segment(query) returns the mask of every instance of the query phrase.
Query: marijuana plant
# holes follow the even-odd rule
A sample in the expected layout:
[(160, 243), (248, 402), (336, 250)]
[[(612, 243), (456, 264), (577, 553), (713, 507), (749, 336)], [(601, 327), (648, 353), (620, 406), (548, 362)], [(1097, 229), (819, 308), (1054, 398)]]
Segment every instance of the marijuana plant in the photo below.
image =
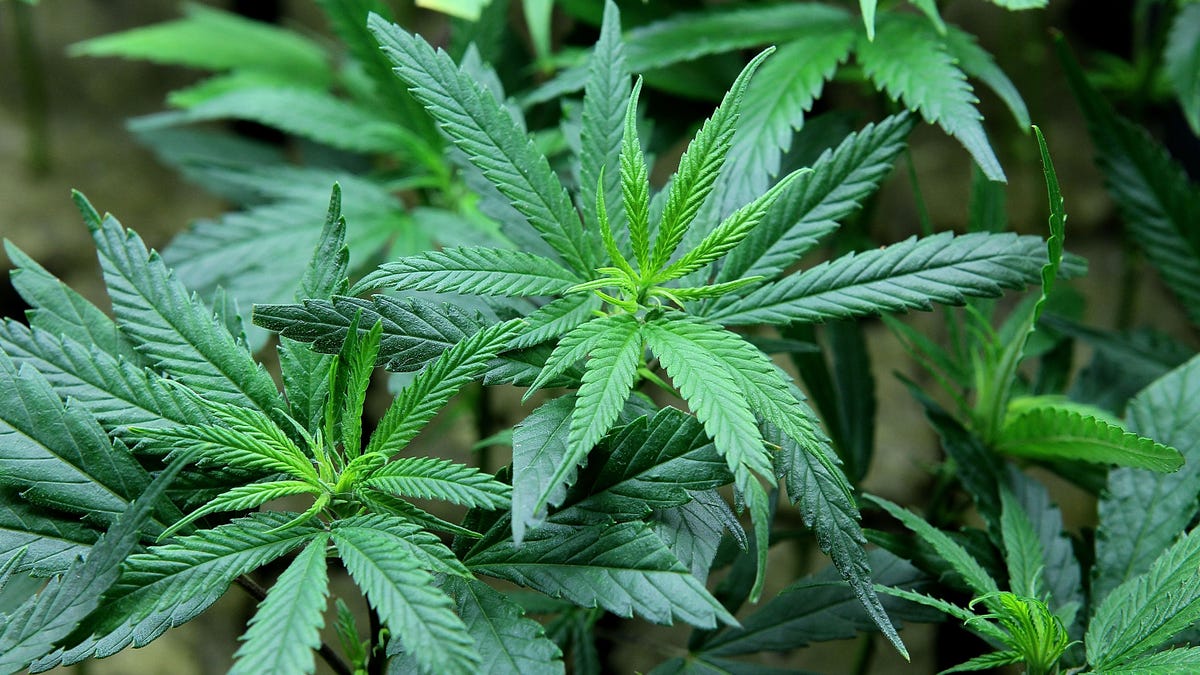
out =
[[(1024, 121), (1024, 104), (988, 56), (926, 2), (911, 2), (924, 16), (860, 1), (863, 25), (832, 4), (736, 6), (663, 19), (656, 7), (631, 6), (641, 25), (623, 36), (616, 4), (604, 3), (599, 39), (584, 66), (568, 69), (523, 100), (530, 104), (582, 89), (558, 130), (536, 131), (477, 50), (458, 44), (453, 57), (392, 22), (375, 2), (320, 2), (352, 58), (339, 67), (310, 39), (196, 7), (181, 21), (85, 43), (81, 51), (163, 59), (221, 71), (215, 79), (173, 96), (180, 112), (139, 126), (200, 179), (240, 197), (251, 210), (192, 230), (159, 256), (117, 222), (76, 198), (101, 256), (113, 317), (87, 302), (10, 243), (14, 285), (31, 306), (27, 324), (5, 319), (0, 335), (0, 672), (37, 671), (140, 646), (202, 613), (236, 583), (259, 603), (235, 656), (233, 672), (314, 672), (317, 653), (336, 672), (600, 673), (597, 637), (613, 616), (692, 625), (692, 636), (652, 672), (762, 672), (742, 657), (878, 630), (906, 657), (895, 622), (933, 620), (931, 609), (958, 619), (995, 648), (957, 669), (1021, 663), (1030, 671), (1177, 672), (1195, 664), (1194, 647), (1153, 652), (1177, 639), (1197, 617), (1195, 514), (1195, 361), (1177, 369), (1136, 396), (1123, 423), (1098, 407), (1047, 395), (1063, 383), (1046, 337), (1066, 323), (1051, 316), (1057, 279), (1083, 269), (1063, 248), (1065, 213), (1045, 143), (1037, 131), (1050, 198), (1050, 239), (1012, 234), (982, 208), (968, 234), (939, 233), (844, 254), (800, 269), (806, 255), (866, 206), (903, 149), (917, 116), (903, 111), (785, 162), (795, 126), (832, 73), (853, 51), (867, 81), (960, 139), (989, 179), (1001, 178), (964, 76), (987, 82)], [(960, 320), (946, 308), (949, 348), (886, 318), (935, 376), (950, 410), (912, 385), (948, 454), (940, 487), (959, 483), (974, 500), (987, 529), (948, 532), (963, 520), (935, 496), (928, 521), (879, 497), (862, 498), (900, 520), (917, 538), (861, 528), (858, 487), (871, 456), (869, 376), (861, 334), (850, 320), (934, 306), (967, 305)], [(771, 42), (721, 92), (664, 186), (656, 190), (644, 87), (663, 86), (662, 67)], [(413, 456), (410, 444), (461, 390), (476, 383), (523, 387), (527, 413), (487, 442), (512, 445), (512, 463), (494, 474), (438, 456)], [(205, 134), (172, 125), (230, 118), (258, 121), (354, 157), (304, 147), (307, 169), (237, 140), (231, 166), (216, 167)], [(767, 550), (791, 535), (777, 521), (782, 488), (834, 564), (765, 599)], [(1015, 468), (1037, 463), (1102, 492), (1095, 547), (1064, 534), (1062, 517), (1041, 484)], [(334, 644), (321, 642), (337, 568), (343, 568), (359, 590), (335, 601)], [(1035, 283), (1041, 287), (994, 329), (994, 296)], [(377, 367), (390, 371), (393, 401), (376, 420), (367, 404)], [(281, 388), (251, 353), (275, 330)], [(346, 218), (337, 186), (322, 224), (312, 205), (337, 173), (347, 188)], [(773, 353), (788, 352), (824, 417), (824, 425)], [(295, 218), (316, 247), (275, 245)], [(544, 27), (551, 3), (525, 3), (531, 25)], [(820, 329), (835, 350), (832, 373), (812, 339)], [(548, 33), (531, 29), (542, 67), (551, 55)], [(219, 275), (210, 261), (235, 251), (237, 264)], [(533, 591), (499, 591), (480, 577), (509, 581)], [(1028, 382), (1019, 366), (1041, 356), (1037, 380)], [(560, 2), (565, 11), (587, 15), (585, 3)], [(977, 192), (994, 196), (999, 187), (980, 178)], [(1109, 123), (1125, 152), (1131, 135)], [(247, 337), (248, 299), (258, 336)]]
[[(724, 327), (751, 324), (787, 324), (927, 307), (932, 302), (961, 302), (965, 297), (991, 295), (1035, 280), (1044, 258), (1040, 239), (1007, 234), (937, 235), (831, 261), (806, 272), (775, 279), (837, 225), (827, 218), (824, 208), (848, 214), (878, 181), (878, 162), (890, 163), (910, 122), (903, 115), (864, 130), (821, 158), (811, 172), (792, 173), (711, 227), (699, 230), (697, 216), (716, 195), (714, 187), (733, 141), (753, 72), (767, 55), (752, 61), (690, 144), (667, 188), (651, 199), (636, 121), (639, 84), (631, 94), (615, 7), (606, 13), (603, 32), (589, 66), (579, 158), (582, 219), (544, 158), (509, 110), (445, 54), (383, 19), (372, 19), (371, 26), (404, 80), (447, 136), (506, 199), (500, 227), (525, 251), (477, 247), (448, 248), (386, 263), (358, 283), (355, 292), (385, 284), (404, 291), (497, 297), (497, 315), (507, 312), (524, 316), (525, 331), (484, 381), (510, 381), (535, 390), (549, 383), (566, 384), (578, 391), (545, 403), (514, 431), (512, 522), (500, 522), (467, 554), (467, 565), (487, 560), (490, 570), (517, 567), (527, 560), (531, 537), (542, 543), (548, 531), (563, 542), (569, 522), (580, 537), (596, 525), (579, 525), (582, 516), (569, 504), (569, 489), (590, 451), (639, 398), (630, 396), (644, 382), (682, 397), (723, 459), (756, 528), (757, 580), (750, 597), (760, 594), (776, 470), (876, 623), (900, 645), (869, 583), (867, 561), (848, 484), (822, 431), (786, 376), (748, 340)], [(382, 320), (384, 340), (394, 345), (380, 354), (391, 369), (411, 369), (425, 360), (430, 344), (447, 338), (440, 327), (413, 324), (413, 306), (381, 294), (370, 301), (338, 297), (298, 305), (256, 307), (254, 321), (287, 337), (312, 343), (320, 352), (335, 349), (349, 333), (356, 315), (368, 322)], [(542, 590), (580, 600), (580, 591), (556, 579), (509, 572), (508, 577)], [(596, 513), (581, 522), (636, 524), (646, 512)], [(865, 187), (844, 193), (833, 176), (872, 175)], [(626, 614), (630, 607), (601, 597), (592, 600), (613, 611)]]
[[(553, 661), (559, 652), (505, 600), (477, 582), (449, 548), (425, 528), (471, 538), (480, 535), (431, 515), (404, 498), (435, 498), (486, 510), (507, 507), (510, 487), (475, 469), (437, 458), (395, 457), (440, 408), (516, 333), (517, 323), (496, 324), (444, 352), (403, 389), (363, 446), (362, 408), (379, 344), (378, 324), (361, 341), (349, 340), (337, 357), (319, 356), (285, 343), (280, 352), (286, 400), (232, 334), (236, 311), (216, 318), (169, 273), (160, 259), (110, 217), (101, 218), (80, 196), (81, 208), (97, 242), (117, 317), (114, 323), (11, 248), (22, 265), (17, 284), (35, 306), (30, 329), (6, 320), (3, 365), (12, 387), (4, 428), (29, 440), (4, 446), (7, 573), (76, 574), (107, 564), (65, 617), (48, 609), (68, 596), (54, 584), (7, 617), (0, 638), (5, 672), (30, 665), (34, 671), (144, 644), (208, 608), (235, 579), (262, 594), (246, 574), (299, 548), (300, 552), (266, 594), (238, 652), (233, 672), (311, 672), (328, 599), (327, 559), (339, 557), (390, 632), (389, 654), (404, 652), (424, 671), (475, 673), (488, 649), (460, 617), (473, 611), (475, 629), (494, 633), (493, 617), (534, 640), (525, 645)], [(346, 287), (345, 226), (336, 189), (322, 239), (299, 292), (302, 297), (326, 297)], [(269, 500), (310, 494), (313, 504), (302, 513), (262, 512), (197, 531), (192, 524), (215, 513), (252, 510)], [(338, 610), (349, 664), (324, 645), (323, 655), (341, 672), (366, 668), (368, 658), (348, 610)], [(193, 510), (184, 517), (161, 495), (177, 473), (200, 485), (204, 495)], [(82, 361), (70, 360), (78, 339), (107, 334)], [(135, 497), (137, 502), (110, 533), (97, 542), (96, 529), (110, 524)], [(136, 552), (139, 526), (163, 543)], [(151, 476), (139, 462), (168, 467), (143, 495)], [(70, 520), (81, 511), (96, 519), (91, 527)], [(56, 408), (66, 434), (47, 425)], [(76, 395), (63, 407), (53, 387)], [(93, 367), (111, 361), (112, 372)]]

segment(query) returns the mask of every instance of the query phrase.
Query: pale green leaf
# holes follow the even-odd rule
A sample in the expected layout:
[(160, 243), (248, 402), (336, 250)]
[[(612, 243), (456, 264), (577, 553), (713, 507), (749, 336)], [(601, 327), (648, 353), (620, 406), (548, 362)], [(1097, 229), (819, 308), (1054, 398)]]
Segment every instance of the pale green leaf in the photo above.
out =
[(976, 597), (985, 598), (997, 594), (999, 590), (994, 580), (962, 546), (918, 516), (885, 499), (871, 495), (866, 495), (866, 499), (879, 506), (900, 521), (934, 549), (937, 553), (966, 583)]
[(276, 86), (257, 86), (234, 90), (205, 100), (187, 109), (178, 119), (187, 122), (202, 122), (227, 119), (250, 121), (341, 150), (362, 153), (398, 153), (409, 147), (408, 132), (383, 114), (324, 92), (303, 88)]
[(791, 146), (794, 132), (803, 125), (805, 116), (838, 66), (847, 59), (858, 32), (848, 16), (834, 14), (826, 20), (814, 21), (778, 49), (774, 56), (763, 64), (746, 90), (741, 119), (714, 194), (699, 218), (704, 222), (717, 221), (766, 191), (771, 178), (779, 174), (782, 156)]
[(615, 423), (633, 388), (635, 375), (644, 358), (644, 347), (639, 322), (630, 315), (615, 315), (625, 320), (616, 321), (598, 337), (589, 353), (581, 383), (575, 398), (575, 406), (569, 428), (567, 453), (551, 477), (551, 490), (574, 474), (577, 466), (586, 460), (587, 455)]
[[(431, 237), (417, 222), (404, 220), (401, 202), (382, 186), (341, 170), (259, 168), (242, 170), (224, 169), (220, 175), (260, 194), (252, 208), (194, 222), (188, 230), (175, 237), (162, 255), (182, 283), (206, 297), (214, 297), (219, 287), (238, 300), (247, 317), (252, 305), (293, 302), (298, 284), (305, 275), (314, 249), (319, 244), (328, 203), (324, 196), (334, 182), (338, 180), (346, 196), (343, 214), (348, 221), (347, 244), (363, 260), (369, 260), (399, 233), (414, 241), (414, 251), (431, 248)], [(265, 334), (250, 336), (256, 344), (265, 340)]]
[(323, 87), (333, 78), (324, 51), (319, 45), (295, 32), (201, 5), (187, 3), (184, 18), (91, 39), (72, 46), (71, 53), (93, 56), (114, 56), (212, 70), (255, 70), (269, 72), (311, 86)]
[(573, 328), (562, 337), (551, 353), (537, 377), (524, 396), (525, 401), (547, 383), (561, 375), (569, 368), (585, 358), (610, 331), (621, 330), (623, 324), (629, 324), (632, 317), (621, 315), (611, 315), (599, 318), (594, 318)]
[(622, 42), (619, 10), (614, 2), (605, 2), (600, 36), (588, 62), (588, 79), (585, 87), (581, 120), (579, 164), (580, 203), (587, 230), (597, 232), (596, 204), (598, 187), (607, 209), (609, 221), (614, 230), (621, 231), (626, 223), (625, 208), (622, 198), (623, 181), (621, 156), (630, 86)]
[(551, 259), (524, 252), (478, 247), (461, 247), (430, 251), (383, 264), (355, 285), (356, 291), (385, 286), (407, 291), (427, 291), (516, 297), (560, 294), (583, 280)]
[(242, 419), (223, 419), (224, 425), (210, 424), (160, 428), (131, 428), (132, 433), (151, 439), (156, 446), (181, 455), (182, 461), (189, 462), (206, 461), (222, 466), (230, 466), (245, 470), (269, 473), (277, 472), (287, 474), (301, 480), (307, 479), (316, 485), (317, 473), (310, 459), (267, 418), (249, 409), (231, 407), (226, 411), (241, 415)]
[(476, 672), (481, 664), (481, 658), (463, 621), (455, 614), (452, 601), (435, 583), (424, 562), (407, 549), (396, 545), (403, 538), (388, 530), (352, 527), (340, 527), (332, 530), (331, 536), (347, 569), (392, 634), (388, 647), (389, 655), (405, 650), (413, 655), (422, 673), (438, 673), (470, 675)]
[(939, 34), (944, 36), (947, 31), (947, 27), (941, 16), (937, 5), (936, 0), (909, 0), (909, 3), (920, 10), (937, 30)]
[(440, 156), (440, 141), (432, 121), (399, 80), (393, 76), (390, 60), (383, 53), (367, 25), (368, 16), (373, 13), (388, 17), (388, 4), (380, 0), (316, 0), (329, 24), (330, 29), (340, 38), (340, 44), (367, 74), (374, 93), (378, 96), (386, 112), (394, 116), (404, 128), (411, 130), (418, 135), (434, 154)]
[(512, 341), (513, 348), (524, 348), (531, 347), (568, 333), (596, 316), (594, 312), (600, 309), (602, 302), (595, 294), (574, 294), (550, 302), (540, 307), (532, 313), (524, 317), (526, 326), (522, 333)]
[(859, 42), (856, 56), (864, 71), (874, 84), (894, 99), (901, 99), (907, 107), (919, 111), (928, 122), (938, 124), (965, 147), (986, 175), (993, 181), (1005, 181), (1005, 175), (990, 145), (981, 123), (982, 117), (974, 105), (978, 102), (971, 87), (935, 29), (917, 16), (905, 13), (891, 12), (882, 17), (877, 29), (876, 40)]
[(647, 343), (715, 443), (716, 448), (725, 458), (731, 472), (736, 476), (743, 467), (766, 479), (773, 476), (770, 459), (753, 411), (739, 381), (731, 371), (729, 364), (703, 344), (697, 342), (692, 334), (698, 332), (695, 328), (704, 324), (677, 325), (677, 320), (658, 319), (644, 324), (642, 333)]
[(1091, 588), (1094, 600), (1103, 599), (1117, 586), (1148, 570), (1151, 564), (1191, 523), (1198, 509), (1197, 496), (1200, 492), (1200, 358), (1194, 358), (1144, 389), (1129, 405), (1127, 416), (1129, 429), (1177, 448), (1186, 460), (1183, 467), (1174, 474), (1156, 474), (1142, 470), (1118, 468), (1111, 471), (1098, 505), (1099, 523), (1096, 534), (1096, 557)]
[(659, 282), (690, 275), (722, 257), (739, 244), (756, 229), (774, 203), (788, 190), (798, 177), (808, 173), (807, 168), (794, 172), (783, 178), (767, 192), (740, 208), (723, 221), (692, 249), (687, 252), (655, 277)]
[(439, 537), (422, 529), (421, 523), (409, 522), (405, 515), (369, 514), (340, 519), (330, 527), (332, 532), (353, 532), (362, 537), (379, 539), (378, 543), (395, 550), (402, 550), (424, 570), (441, 574), (469, 578), (470, 574), (450, 549), (443, 544)]
[(328, 535), (321, 535), (312, 540), (281, 574), (257, 609), (246, 632), (240, 639), (244, 642), (235, 655), (235, 663), (229, 672), (234, 675), (251, 675), (259, 673), (283, 673), (312, 674), (315, 669), (314, 650), (321, 646), (320, 631), (324, 624), (323, 616), (329, 592), (326, 553)]
[(1117, 587), (1096, 607), (1085, 638), (1089, 664), (1099, 671), (1122, 664), (1166, 642), (1200, 618), (1200, 576), (1196, 573), (1200, 565), (1200, 528), (1180, 539), (1155, 560), (1144, 574), (1131, 578)]
[(1009, 588), (1014, 594), (1034, 598), (1043, 597), (1044, 585), (1042, 573), (1045, 564), (1045, 555), (1038, 537), (1029, 516), (1009, 490), (1002, 489), (1001, 494), (1002, 506), (1001, 523), (1005, 562), (1009, 575)]
[(235, 487), (221, 494), (170, 527), (159, 536), (160, 540), (170, 536), (182, 528), (200, 518), (213, 513), (252, 510), (270, 501), (284, 497), (305, 494), (320, 494), (320, 488), (303, 481), (273, 481), (262, 483), (256, 483)]
[(640, 271), (644, 274), (650, 272), (650, 189), (647, 164), (637, 129), (637, 108), (643, 81), (639, 76), (635, 84), (626, 109), (621, 147), (619, 154), (622, 199), (621, 203), (629, 226), (630, 243)]
[(451, 398), (465, 385), (482, 376), (487, 369), (489, 361), (499, 352), (506, 349), (508, 343), (520, 330), (520, 320), (514, 320), (485, 328), (448, 349), (425, 367), (410, 384), (403, 389), (376, 427), (366, 449), (366, 453), (378, 452), (387, 455), (395, 454), (406, 446)]
[(989, 0), (994, 4), (1009, 10), (1022, 10), (1047, 7), (1049, 0)]
[[(816, 245), (819, 238), (834, 231), (842, 220), (856, 212), (864, 199), (872, 193), (891, 170), (895, 158), (904, 148), (913, 123), (911, 116), (901, 113), (846, 137), (834, 150), (824, 152), (812, 166), (814, 171), (800, 176), (791, 190), (783, 195), (756, 230), (726, 257), (717, 281), (729, 281), (756, 275), (772, 277), (783, 271)], [(754, 81), (759, 82), (766, 69), (785, 61), (772, 58)], [(754, 114), (749, 108), (743, 130), (754, 128), (749, 123)], [(738, 157), (738, 145), (731, 152), (731, 160)], [(746, 96), (754, 93), (754, 82)]]
[(1021, 663), (1024, 659), (1021, 653), (1017, 651), (1005, 650), (985, 654), (974, 657), (956, 666), (941, 671), (939, 675), (945, 675), (949, 673), (983, 671), (991, 671), (1011, 665)]
[(1087, 416), (1070, 409), (1042, 406), (1008, 417), (995, 443), (996, 452), (1027, 458), (1081, 461), (1148, 469), (1160, 472), (1177, 471), (1183, 465), (1183, 458), (1177, 450), (1094, 417)]
[(932, 303), (961, 304), (969, 297), (995, 297), (1005, 288), (1018, 288), (1040, 280), (1040, 270), (1046, 259), (1041, 238), (1008, 234), (973, 233), (957, 236), (946, 232), (919, 239), (913, 238), (882, 248), (846, 255), (760, 288), (707, 314), (708, 318), (727, 324), (810, 322), (916, 309), (929, 309)]
[(479, 19), (482, 9), (494, 0), (417, 0), (416, 5), (421, 7), (464, 19), (474, 21)]
[(206, 530), (127, 558), (121, 577), (103, 598), (104, 609), (82, 626), (90, 637), (58, 654), (44, 665), (72, 664), (89, 657), (103, 658), (130, 646), (143, 647), (167, 630), (191, 620), (217, 601), (236, 577), (256, 569), (306, 543), (318, 535), (319, 528), (301, 524), (280, 531), (296, 514), (276, 512), (254, 514), (211, 530)]
[(650, 269), (642, 272), (658, 271), (672, 257), (700, 208), (713, 189), (733, 140), (746, 88), (757, 69), (774, 49), (770, 49), (759, 54), (741, 72), (718, 107), (697, 133), (680, 159), (677, 171), (672, 176), (650, 259)]
[(474, 468), (442, 459), (427, 457), (408, 457), (395, 460), (372, 472), (362, 481), (363, 485), (404, 496), (428, 499), (438, 499), (475, 508), (496, 509), (507, 507), (511, 499), (511, 488), (493, 477)]
[(1193, 675), (1200, 666), (1200, 647), (1184, 647), (1171, 649), (1126, 661), (1119, 665), (1093, 671), (1100, 675)]
[(669, 624), (678, 619), (699, 627), (715, 627), (718, 621), (735, 625), (735, 620), (679, 561), (646, 524), (639, 521), (578, 527), (550, 524), (527, 531), (524, 542), (519, 546), (506, 539), (469, 554), (465, 564), (474, 571), (530, 586), (555, 597), (563, 597), (583, 607), (601, 607), (624, 618), (635, 615), (656, 623)]
[[(809, 34), (813, 25), (843, 26), (852, 19), (844, 9), (824, 4), (807, 2), (745, 7), (722, 8), (699, 12), (675, 14), (669, 18), (629, 30), (625, 36), (625, 55), (631, 72), (645, 72), (670, 65), (694, 60), (705, 55), (729, 52), (762, 45), (787, 43), (796, 35)], [(569, 70), (526, 97), (524, 103), (530, 104), (549, 101), (563, 94), (582, 89), (586, 81), (586, 70), (581, 67)]]
[(411, 86), (413, 94), (427, 109), (448, 136), (512, 203), (576, 273), (591, 274), (594, 254), (579, 218), (565, 190), (533, 142), (492, 95), (466, 73), (459, 70), (444, 52), (436, 52), (423, 40), (373, 14), (368, 23), (396, 68), (396, 73)]
[(861, 11), (867, 37), (868, 40), (874, 40), (875, 36), (875, 17), (877, 5), (877, 0), (859, 0), (860, 10)]
[(556, 644), (547, 637), (542, 626), (534, 620), (523, 617), (524, 610), (501, 593), (480, 581), (449, 577), (442, 586), (456, 601), (458, 612), (474, 639), (481, 656), (483, 665), (479, 673), (502, 675), (517, 673), (524, 675), (560, 675), (565, 672), (561, 652)]

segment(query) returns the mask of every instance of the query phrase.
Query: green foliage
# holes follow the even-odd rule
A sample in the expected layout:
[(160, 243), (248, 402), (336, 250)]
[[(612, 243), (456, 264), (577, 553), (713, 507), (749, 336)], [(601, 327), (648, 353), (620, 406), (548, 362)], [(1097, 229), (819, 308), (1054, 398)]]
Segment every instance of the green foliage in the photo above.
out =
[[(1064, 317), (1071, 293), (1060, 283), (1085, 267), (1064, 250), (1066, 213), (1046, 141), (1034, 127), (1049, 197), (1049, 239), (1007, 232), (1003, 175), (968, 79), (988, 86), (1023, 128), (1031, 121), (1021, 95), (994, 58), (928, 0), (852, 4), (730, 2), (675, 15), (676, 2), (629, 4), (623, 21), (615, 3), (527, 0), (522, 7), (530, 53), (503, 37), (510, 3), (417, 3), (479, 20), (450, 26), (444, 48), (400, 26), (378, 0), (317, 0), (335, 38), (327, 41), (192, 6), (181, 20), (85, 42), (77, 50), (212, 70), (215, 76), (167, 97), (174, 110), (130, 125), (165, 161), (243, 210), (195, 223), (162, 253), (76, 197), (99, 251), (112, 318), (7, 242), (15, 288), (33, 309), (0, 325), (0, 660), (0, 671), (40, 671), (143, 645), (210, 608), (235, 583), (257, 600), (232, 672), (315, 672), (318, 654), (335, 673), (598, 673), (614, 667), (603, 646), (615, 617), (694, 627), (653, 673), (770, 672), (759, 655), (877, 631), (907, 659), (896, 623), (950, 615), (990, 646), (946, 673), (1021, 665), (1029, 672), (1190, 672), (1198, 660), (1189, 628), (1200, 618), (1195, 523), (1194, 365), (1187, 347), (1148, 333), (1106, 333)], [(947, 456), (930, 468), (928, 520), (882, 498), (865, 498), (907, 526), (908, 534), (863, 529), (858, 508), (881, 414), (869, 326), (852, 320), (881, 315), (943, 391), (948, 409), (909, 382)], [(1177, 165), (1108, 107), (1068, 61), (1113, 193), (1150, 260), (1187, 306), (1196, 190)], [(919, 116), (959, 140), (975, 161), (967, 233), (939, 231), (923, 217), (924, 236), (888, 243), (867, 236), (891, 202), (878, 196)], [(1195, 11), (1184, 3), (1162, 25), (1162, 77), (1195, 127)], [(1100, 496), (1095, 540), (1065, 530), (1063, 515), (1027, 465), (1048, 469)], [(813, 542), (833, 563), (764, 599), (770, 548)], [(478, 465), (443, 457), (444, 426), (474, 419)], [(862, 125), (841, 110), (806, 119), (827, 88), (851, 91), (877, 121)], [(283, 132), (283, 148), (229, 136), (211, 122), (246, 120)], [(962, 304), (929, 336), (888, 315)], [(664, 114), (662, 92), (715, 102), (707, 120)], [(1100, 355), (1065, 397), (1073, 339), (1090, 341)], [(495, 416), (493, 384), (524, 387), (523, 409)], [(999, 320), (995, 296), (1034, 284), (1040, 288)], [(278, 332), (278, 378), (252, 356), (271, 336)], [(590, 23), (600, 36), (586, 55), (572, 46)], [(1043, 7), (1044, 0), (992, 1), (1006, 11)], [(1149, 87), (1159, 62), (1149, 60), (1139, 86)], [(878, 638), (863, 635), (858, 670)], [(266, 591), (252, 577), (279, 570)], [(794, 531), (793, 506), (813, 534)], [(498, 591), (483, 576), (527, 589)], [(512, 464), (494, 471), (509, 444)]]

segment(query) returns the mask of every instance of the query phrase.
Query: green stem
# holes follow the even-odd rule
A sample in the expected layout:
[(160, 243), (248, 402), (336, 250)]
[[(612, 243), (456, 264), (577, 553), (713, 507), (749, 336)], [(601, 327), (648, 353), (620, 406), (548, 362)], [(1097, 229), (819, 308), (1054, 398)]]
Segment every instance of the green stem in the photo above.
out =
[(875, 649), (874, 633), (864, 633), (859, 640), (855, 656), (854, 666), (852, 672), (856, 675), (865, 675), (869, 670)]
[(27, 162), (30, 169), (35, 175), (44, 175), (50, 168), (47, 118), (48, 108), (48, 96), (41, 58), (37, 47), (32, 15), (33, 7), (22, 2), (9, 2), (13, 12), (17, 65), (24, 108), (27, 137)]
[[(494, 434), (495, 421), (491, 409), (491, 392), (489, 388), (481, 385), (476, 389), (475, 404), (475, 422), (477, 442), (490, 437)], [(480, 470), (491, 474), (492, 446), (487, 445), (477, 449), (477, 459)]]
[(656, 385), (673, 396), (678, 398), (682, 398), (681, 394), (673, 387), (646, 366), (642, 366), (638, 368), (638, 375), (644, 379)]
[(920, 188), (918, 176), (912, 156), (911, 151), (906, 148), (904, 154), (906, 161), (906, 166), (922, 231), (923, 236), (931, 236), (934, 232), (934, 227), (925, 202), (921, 188)]

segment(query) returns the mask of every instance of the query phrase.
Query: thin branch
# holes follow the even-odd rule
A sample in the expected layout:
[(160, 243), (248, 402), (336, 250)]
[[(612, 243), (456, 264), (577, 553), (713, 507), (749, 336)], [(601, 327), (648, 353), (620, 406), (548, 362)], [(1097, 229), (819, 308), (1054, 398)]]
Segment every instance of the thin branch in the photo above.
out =
[[(329, 644), (323, 641), (318, 652), (330, 667), (338, 675), (353, 675), (353, 670)], [(259, 603), (266, 599), (267, 590), (246, 575), (240, 575), (236, 580), (237, 584)]]

